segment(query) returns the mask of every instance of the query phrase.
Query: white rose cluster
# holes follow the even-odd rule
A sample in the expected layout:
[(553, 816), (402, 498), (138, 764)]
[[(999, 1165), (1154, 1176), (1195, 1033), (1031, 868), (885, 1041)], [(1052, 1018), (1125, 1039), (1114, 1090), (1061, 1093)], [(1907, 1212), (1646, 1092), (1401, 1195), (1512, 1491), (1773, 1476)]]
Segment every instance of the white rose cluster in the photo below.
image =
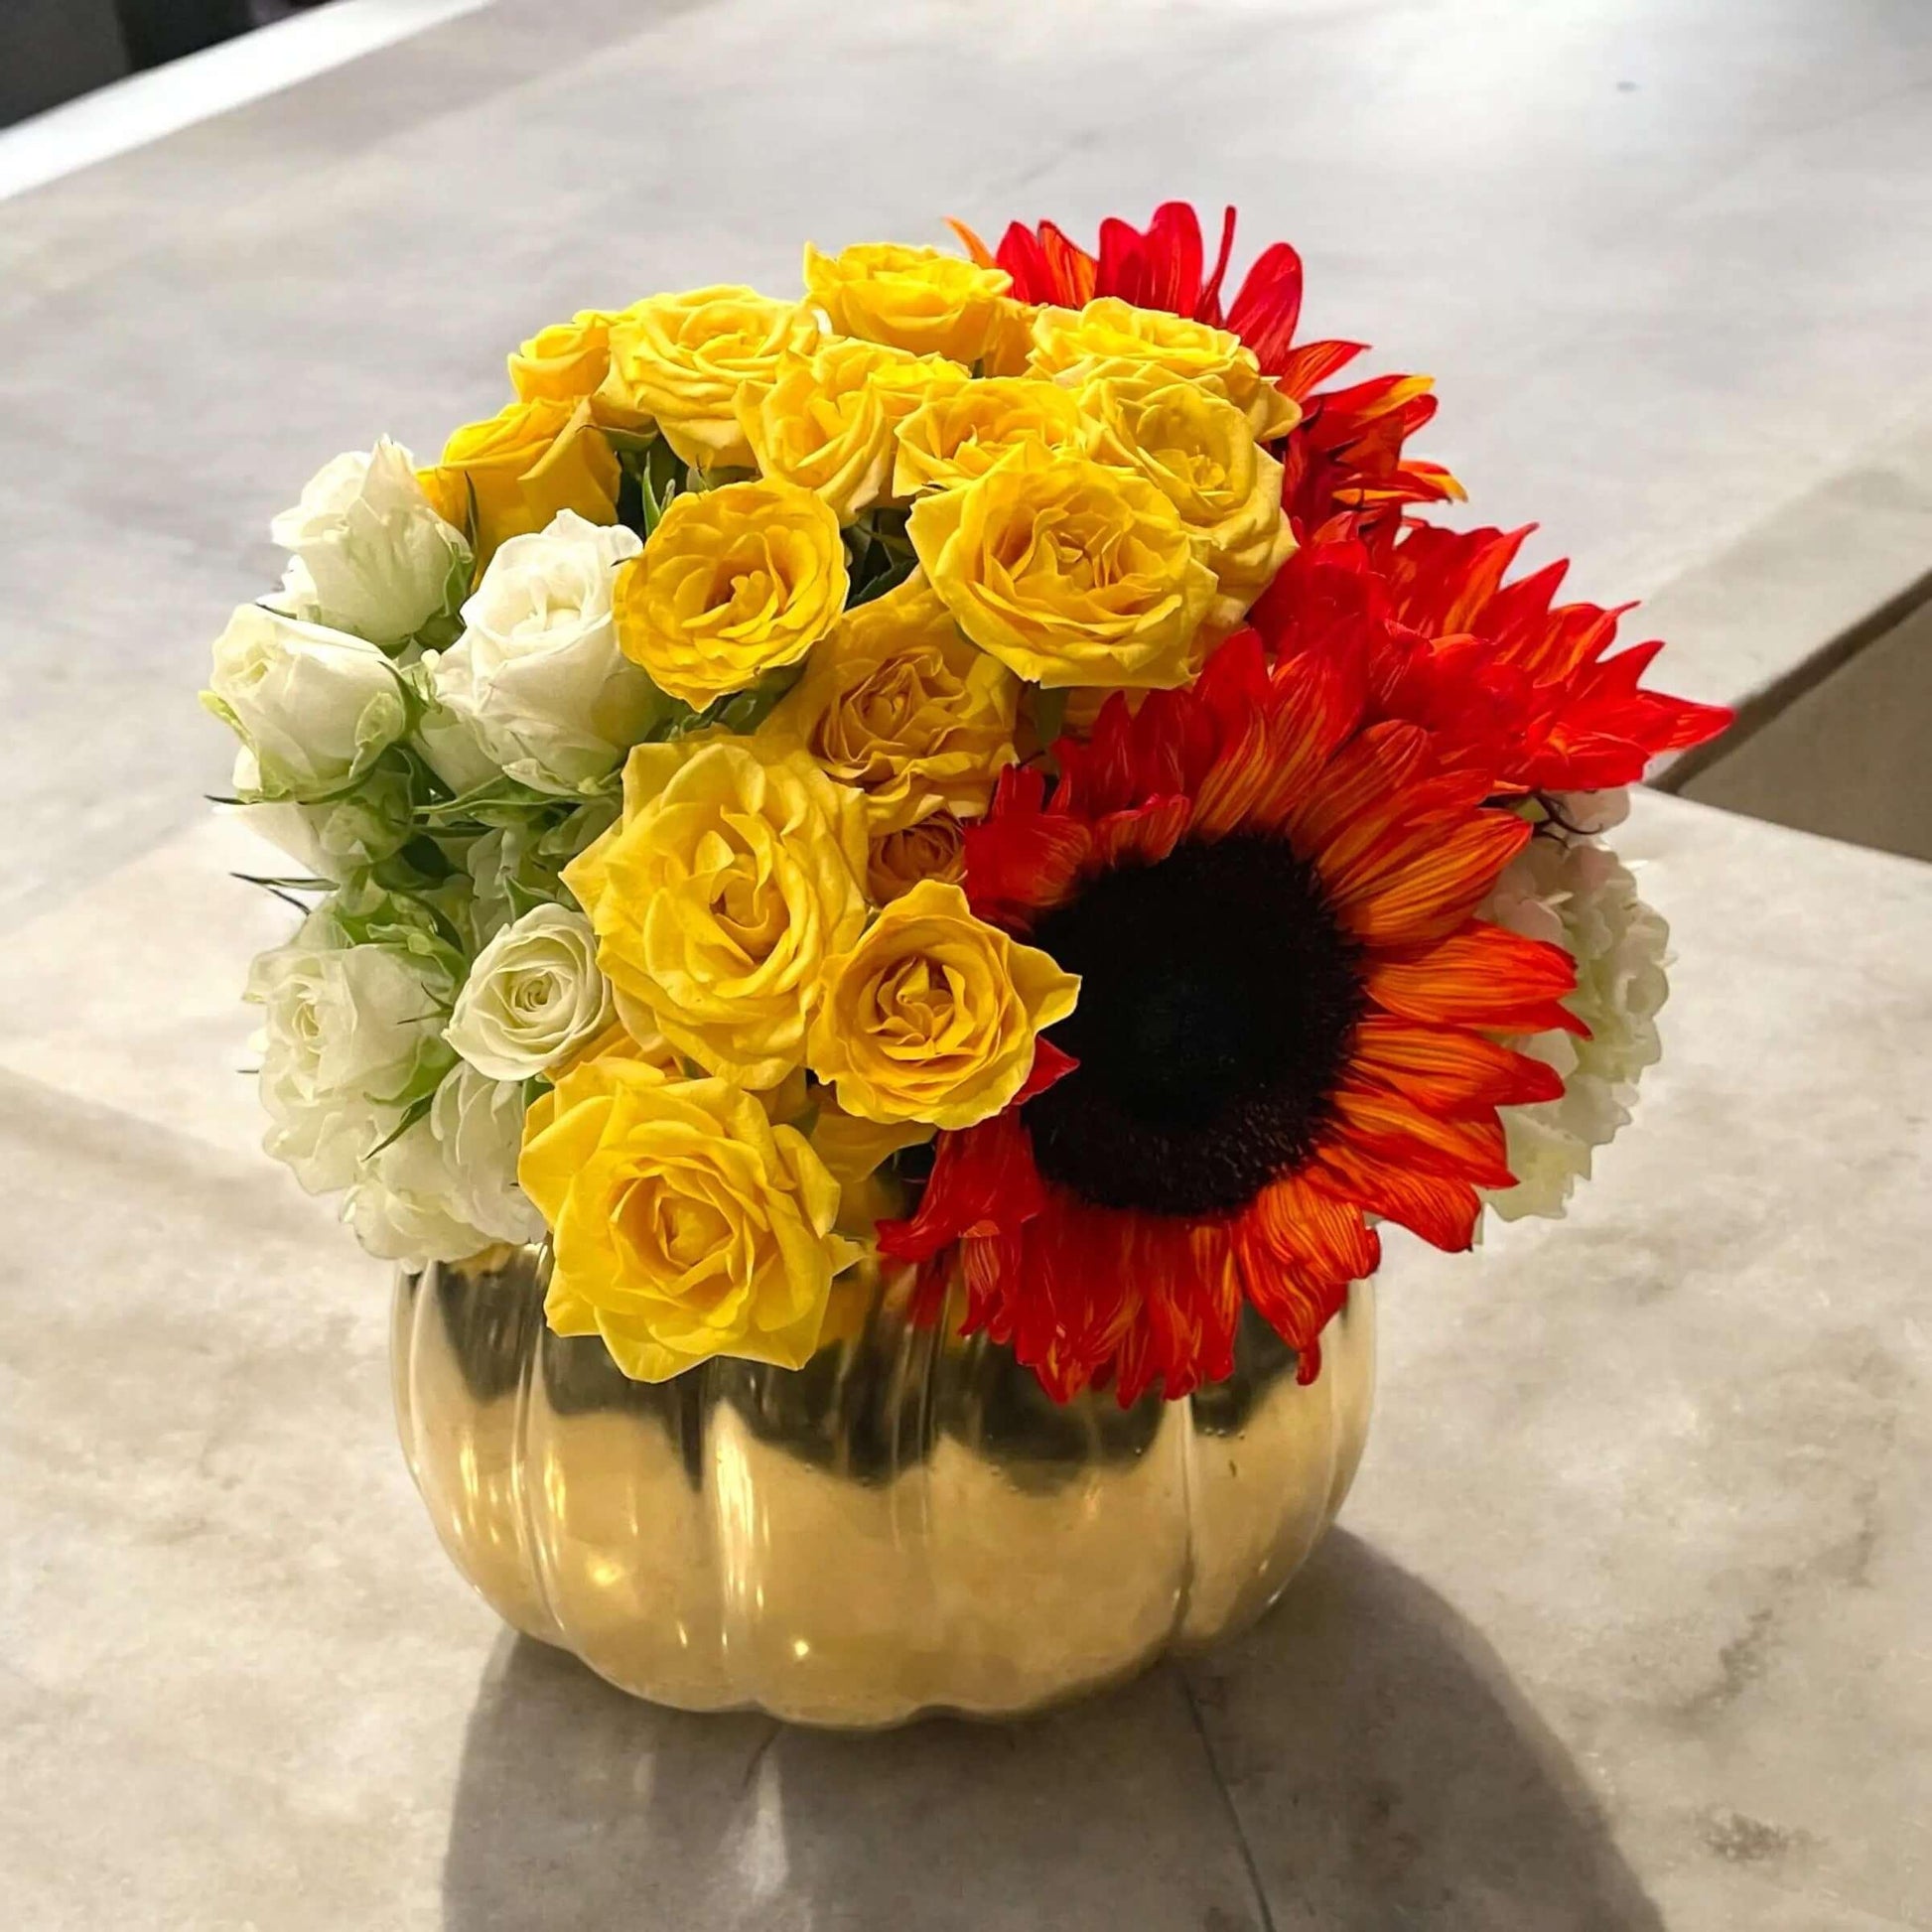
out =
[[(1552, 1066), (1565, 1078), (1565, 1092), (1555, 1101), (1503, 1109), (1508, 1160), (1517, 1184), (1486, 1197), (1502, 1219), (1562, 1215), (1578, 1180), (1589, 1177), (1594, 1150), (1608, 1144), (1630, 1119), (1640, 1074), (1661, 1056), (1656, 1018), (1667, 997), (1668, 926), (1637, 895), (1635, 877), (1595, 838), (1543, 835), (1533, 839), (1501, 877), (1481, 915), (1529, 937), (1561, 944), (1576, 960), (1578, 988), (1564, 1003), (1590, 1029), (1587, 1039), (1558, 1030), (1511, 1043)], [(1624, 815), (1621, 793), (1577, 794), (1557, 803), (1569, 824), (1613, 825)]]
[(667, 713), (667, 701), (618, 647), (612, 616), (612, 574), (640, 548), (634, 533), (562, 511), (543, 530), (501, 542), (475, 587), (470, 542), (430, 504), (408, 451), (388, 440), (330, 462), (270, 527), (290, 556), (281, 593), (237, 609), (215, 642), (206, 704), (239, 739), (232, 782), (240, 815), (300, 868), (276, 889), (324, 895), (292, 940), (254, 961), (245, 996), (260, 1008), (265, 1146), (311, 1192), (343, 1194), (343, 1213), (371, 1254), (415, 1262), (462, 1259), (497, 1243), (539, 1239), (542, 1222), (516, 1182), (516, 1165), (530, 1092), (611, 1026), (612, 1002), (588, 919), (566, 900), (560, 873), (618, 814), (617, 775), (625, 754)]

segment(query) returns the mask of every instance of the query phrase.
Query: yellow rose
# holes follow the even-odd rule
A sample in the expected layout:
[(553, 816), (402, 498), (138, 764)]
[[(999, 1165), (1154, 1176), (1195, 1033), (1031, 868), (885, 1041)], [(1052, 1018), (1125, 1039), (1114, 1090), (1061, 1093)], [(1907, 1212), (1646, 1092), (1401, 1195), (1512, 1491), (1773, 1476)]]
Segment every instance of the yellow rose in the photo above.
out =
[(594, 400), (599, 420), (621, 430), (643, 431), (655, 425), (681, 459), (700, 468), (753, 467), (754, 456), (739, 424), (735, 406), (742, 383), (772, 379), (783, 354), (808, 352), (819, 339), (819, 324), (805, 304), (775, 302), (742, 286), (721, 286), (643, 300), (613, 322), (610, 333), (610, 368)]
[(1000, 378), (1020, 376), (1027, 373), (1033, 345), (1033, 329), (1039, 311), (1037, 306), (1009, 300), (1003, 303), (977, 367), (984, 378)]
[(886, 905), (899, 897), (922, 879), (933, 879), (945, 883), (962, 883), (965, 876), (963, 824), (949, 812), (937, 812), (902, 829), (891, 831), (873, 840), (868, 852), (867, 889), (875, 904)]
[(457, 429), (446, 445), (439, 465), (420, 476), (434, 508), (459, 529), (470, 529), (473, 509), (476, 572), (479, 577), (497, 547), (511, 536), (543, 530), (560, 510), (569, 509), (597, 524), (614, 524), (621, 470), (609, 444), (592, 422), (588, 403), (539, 398), (509, 404), (493, 418)]
[(570, 402), (592, 395), (604, 380), (610, 364), (610, 328), (616, 317), (612, 311), (586, 310), (578, 312), (571, 322), (546, 327), (520, 345), (508, 358), (508, 371), (515, 394), (522, 400), (552, 399)]
[(904, 499), (929, 488), (950, 488), (976, 480), (1024, 443), (1036, 443), (1052, 452), (1085, 451), (1095, 431), (1071, 390), (1043, 378), (988, 378), (930, 396), (898, 425), (897, 458), (892, 486), (894, 495)]
[(1073, 1012), (1079, 984), (1042, 951), (1020, 944), (974, 916), (959, 886), (925, 880), (881, 912), (855, 946), (826, 963), (824, 993), (810, 1031), (809, 1063), (816, 1076), (834, 1087), (840, 1107), (859, 1118), (881, 1122), (916, 1121), (951, 1130), (964, 1129), (1001, 1111), (1024, 1084), (1033, 1066), (1037, 1034)]
[(1261, 372), (1256, 356), (1231, 333), (1173, 314), (1139, 309), (1116, 297), (1095, 298), (1079, 310), (1042, 308), (1035, 318), (1030, 367), (1036, 373), (1077, 388), (1097, 378), (1143, 378), (1164, 374), (1198, 384), (1242, 408), (1257, 441), (1273, 441), (1286, 434), (1300, 419), (1300, 407)]
[(976, 483), (919, 497), (908, 520), (910, 536), (924, 573), (969, 637), (1019, 675), (1043, 686), (1175, 687), (1198, 672), (1207, 639), (1198, 633), (1217, 588), (1193, 538), (1164, 494), (1139, 477), (1084, 459), (1024, 446)]
[(788, 481), (820, 496), (847, 523), (886, 494), (894, 471), (894, 429), (933, 388), (970, 386), (966, 371), (954, 363), (855, 340), (826, 343), (808, 355), (785, 355), (770, 382), (747, 382), (740, 391), (737, 407), (740, 424), (763, 475)]
[(865, 794), (869, 832), (876, 838), (945, 808), (970, 817), (985, 813), (999, 771), (1015, 759), (1012, 741), (1019, 686), (1012, 674), (961, 634), (945, 605), (917, 575), (888, 594), (847, 613), (811, 657), (804, 676), (768, 718), (764, 731), (799, 743), (832, 778)]
[(1100, 461), (1135, 470), (1168, 497), (1185, 526), (1204, 542), (1204, 559), (1216, 577), (1219, 594), (1207, 620), (1210, 630), (1224, 633), (1235, 628), (1296, 546), (1282, 499), (1282, 466), (1253, 440), (1245, 415), (1231, 403), (1194, 384), (1173, 380), (1154, 386), (1100, 379), (1079, 391), (1079, 403), (1098, 430), (1092, 454)]
[(639, 555), (621, 566), (614, 586), (613, 605), (620, 648), (665, 691), (700, 710), (720, 696), (747, 688), (765, 672), (797, 662), (835, 624), (844, 607), (849, 579), (838, 518), (820, 497), (789, 483), (769, 479), (675, 496)]
[(562, 1335), (599, 1334), (625, 1375), (655, 1383), (721, 1354), (799, 1369), (817, 1348), (835, 1275), (862, 1256), (862, 1246), (834, 1232), (841, 1187), (800, 1133), (770, 1124), (755, 1098), (718, 1079), (683, 1080), (634, 1057), (604, 1057), (578, 1065), (535, 1103), (527, 1117), (518, 1178), (552, 1229), (555, 1257), (544, 1311), (552, 1328)]
[(805, 1035), (827, 958), (853, 945), (867, 916), (865, 810), (858, 793), (833, 783), (803, 753), (759, 741), (720, 737), (704, 742), (638, 746), (626, 764), (624, 814), (621, 822), (567, 868), (563, 877), (599, 935), (598, 965), (613, 983), (619, 1015), (639, 1038), (658, 1031), (679, 1053), (706, 1070), (757, 1090), (778, 1087), (805, 1059)]
[(893, 1154), (930, 1141), (937, 1130), (928, 1123), (910, 1122), (876, 1123), (845, 1112), (822, 1087), (810, 1136), (812, 1146), (842, 1188), (841, 1224), (850, 1232), (866, 1232), (859, 1218), (867, 1204), (875, 1206), (874, 1220), (904, 1210), (902, 1205), (889, 1200), (881, 1187), (868, 1188), (866, 1184)]
[(831, 257), (806, 244), (803, 275), (811, 299), (825, 310), (835, 332), (968, 364), (981, 358), (1002, 318), (1012, 278), (1003, 270), (985, 267), (933, 249), (886, 243), (854, 245)]

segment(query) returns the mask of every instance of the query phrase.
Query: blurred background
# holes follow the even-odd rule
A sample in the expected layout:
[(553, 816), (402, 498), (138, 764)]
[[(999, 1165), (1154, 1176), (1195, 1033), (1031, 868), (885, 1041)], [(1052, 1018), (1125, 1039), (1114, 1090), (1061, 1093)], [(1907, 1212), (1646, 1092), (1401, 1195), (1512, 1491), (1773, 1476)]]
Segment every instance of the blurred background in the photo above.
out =
[(57, 105), (110, 81), (201, 51), (323, 3), (327, 0), (7, 0), (0, 17), (6, 59), (0, 67), (0, 126)]

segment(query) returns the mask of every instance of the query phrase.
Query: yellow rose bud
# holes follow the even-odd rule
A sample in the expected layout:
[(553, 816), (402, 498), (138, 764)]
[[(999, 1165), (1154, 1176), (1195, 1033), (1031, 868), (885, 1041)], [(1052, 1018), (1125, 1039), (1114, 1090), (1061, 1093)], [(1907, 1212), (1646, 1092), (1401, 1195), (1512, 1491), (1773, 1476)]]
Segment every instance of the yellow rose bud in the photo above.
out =
[(1299, 406), (1262, 373), (1254, 353), (1229, 332), (1168, 313), (1139, 309), (1116, 297), (1095, 298), (1079, 310), (1044, 308), (1035, 318), (1030, 365), (1035, 372), (1077, 388), (1098, 378), (1146, 378), (1162, 374), (1196, 383), (1242, 408), (1257, 441), (1268, 442), (1285, 435), (1301, 419)]
[(828, 342), (808, 355), (785, 355), (769, 383), (748, 382), (738, 394), (738, 418), (761, 473), (814, 491), (847, 523), (885, 495), (893, 476), (895, 427), (936, 386), (970, 386), (966, 372), (955, 363), (854, 340)]
[(665, 691), (697, 708), (754, 683), (762, 673), (797, 662), (834, 625), (844, 607), (849, 578), (838, 518), (828, 505), (808, 490), (771, 479), (676, 496), (639, 554), (619, 570), (612, 604), (621, 649)]
[(1000, 322), (1011, 280), (1007, 272), (928, 248), (886, 243), (854, 245), (831, 257), (806, 244), (803, 275), (811, 300), (823, 308), (836, 332), (917, 352), (936, 354), (965, 364), (979, 360)]
[(835, 1275), (862, 1257), (863, 1246), (834, 1232), (841, 1188), (803, 1137), (790, 1127), (773, 1127), (755, 1098), (718, 1079), (681, 1080), (635, 1057), (604, 1057), (577, 1065), (530, 1109), (518, 1178), (553, 1230), (554, 1262), (544, 1310), (552, 1329), (563, 1335), (600, 1334), (623, 1374), (659, 1382), (718, 1355), (802, 1368), (818, 1346)]
[(599, 420), (619, 429), (643, 432), (655, 425), (679, 457), (698, 468), (753, 467), (755, 457), (739, 423), (735, 404), (744, 382), (772, 380), (785, 353), (807, 353), (819, 340), (819, 324), (805, 304), (775, 302), (744, 287), (722, 286), (643, 300), (613, 322), (610, 333), (610, 368), (594, 400)]
[(583, 310), (569, 322), (546, 327), (520, 345), (508, 358), (508, 371), (514, 392), (522, 400), (550, 399), (572, 402), (595, 393), (608, 372), (610, 357), (609, 335), (615, 312)]
[(434, 508), (459, 529), (471, 529), (473, 510), (476, 572), (479, 577), (497, 547), (512, 536), (543, 530), (560, 510), (569, 509), (597, 524), (614, 524), (621, 469), (605, 438), (592, 422), (588, 403), (539, 398), (509, 404), (493, 418), (458, 429), (447, 442), (439, 465), (421, 477)]
[(1005, 933), (975, 917), (960, 887), (925, 880), (882, 911), (853, 948), (827, 962), (824, 995), (810, 1029), (810, 1065), (848, 1113), (877, 1122), (917, 1121), (952, 1130), (964, 1129), (1001, 1111), (1024, 1084), (1033, 1066), (1037, 1034), (1073, 1012), (1079, 984), (1042, 951), (1018, 944)]
[(1143, 479), (1089, 460), (1024, 447), (973, 484), (920, 497), (909, 515), (909, 533), (925, 575), (969, 637), (1022, 677), (1047, 687), (1090, 685), (1171, 689), (1196, 674), (1207, 643), (1199, 628), (1216, 593), (1215, 578), (1171, 502)]
[(868, 855), (867, 889), (875, 904), (886, 905), (899, 897), (923, 878), (948, 883), (964, 882), (964, 826), (949, 812), (938, 812), (902, 829), (889, 832), (872, 841)]
[(930, 396), (898, 425), (893, 495), (905, 499), (929, 488), (950, 488), (978, 479), (1024, 443), (1035, 443), (1052, 452), (1084, 452), (1096, 432), (1071, 389), (1041, 378), (988, 378)]
[(638, 1038), (659, 1031), (675, 1050), (702, 1068), (754, 1089), (777, 1088), (804, 1061), (806, 1033), (826, 958), (853, 945), (865, 921), (866, 814), (859, 794), (832, 782), (803, 753), (758, 740), (721, 739), (637, 747), (627, 760), (623, 819), (565, 870), (564, 881), (588, 914), (599, 939), (598, 963), (614, 987), (619, 1015)]
[(811, 656), (804, 676), (764, 723), (763, 731), (799, 743), (834, 780), (856, 788), (865, 796), (869, 831), (875, 838), (944, 808), (969, 817), (985, 813), (999, 771), (1014, 760), (1013, 732), (1019, 685), (1011, 673), (962, 635), (943, 603), (917, 575), (888, 594), (848, 612)]
[(1183, 524), (1205, 543), (1204, 558), (1217, 579), (1218, 595), (1206, 621), (1211, 631), (1224, 633), (1235, 628), (1296, 546), (1292, 528), (1282, 504), (1282, 466), (1253, 440), (1246, 417), (1232, 404), (1193, 383), (1170, 381), (1154, 386), (1101, 379), (1080, 390), (1079, 403), (1098, 431), (1093, 453), (1098, 460), (1137, 471), (1173, 503)]

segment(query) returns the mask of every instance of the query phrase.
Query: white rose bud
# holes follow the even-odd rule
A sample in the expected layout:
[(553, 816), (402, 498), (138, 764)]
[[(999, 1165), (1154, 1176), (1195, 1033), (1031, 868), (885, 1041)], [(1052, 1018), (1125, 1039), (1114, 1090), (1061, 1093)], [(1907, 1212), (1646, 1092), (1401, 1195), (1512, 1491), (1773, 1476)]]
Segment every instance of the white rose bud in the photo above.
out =
[(465, 629), (455, 646), (428, 661), (437, 704), (472, 727), (477, 742), (499, 769), (533, 788), (560, 794), (580, 793), (606, 778), (666, 709), (666, 701), (643, 671), (621, 655), (610, 600), (615, 567), (642, 548), (636, 534), (621, 526), (598, 526), (566, 509), (541, 532), (512, 537), (496, 550), (476, 593), (461, 607)]
[(203, 703), (235, 731), (256, 759), (262, 793), (276, 797), (311, 797), (338, 790), (361, 774), (406, 729), (408, 714), (402, 687), (390, 662), (376, 646), (343, 632), (298, 621), (254, 605), (239, 606), (213, 648), (213, 669)]
[(410, 453), (384, 437), (369, 454), (347, 453), (325, 466), (303, 490), (299, 504), (275, 517), (270, 528), (275, 541), (295, 555), (285, 593), (307, 617), (311, 603), (318, 621), (381, 644), (398, 645), (446, 610), (467, 582), (472, 551), (464, 537), (435, 511), (419, 483)]
[(344, 946), (335, 938), (326, 907), (310, 916), (291, 943), (259, 955), (250, 967), (244, 998), (263, 1007), (263, 1099), (273, 1117), (288, 1119), (296, 1109), (348, 1101), (397, 1109), (425, 1087), (425, 1077), (448, 1058), (441, 1040), (440, 987), (426, 978), (422, 963), (399, 947), (371, 944)]
[(457, 999), (446, 1039), (469, 1064), (493, 1079), (515, 1082), (544, 1072), (579, 1049), (612, 1023), (612, 990), (596, 965), (597, 939), (585, 915), (559, 903), (536, 906), (496, 935), (481, 953)]
[(439, 1087), (429, 1114), (368, 1162), (344, 1205), (362, 1247), (377, 1257), (414, 1263), (463, 1260), (499, 1241), (532, 1242), (543, 1235), (542, 1219), (515, 1182), (524, 1112), (519, 1086), (491, 1080), (461, 1063)]
[[(470, 714), (447, 707), (436, 698), (432, 685), (429, 702), (419, 717), (413, 743), (438, 778), (460, 796), (500, 778), (501, 770), (493, 758), (484, 750), (478, 733), (476, 720)], [(420, 682), (433, 678), (437, 662), (436, 653), (429, 653), (417, 675)]]
[[(410, 784), (406, 772), (378, 770), (342, 797), (308, 805), (285, 799), (237, 805), (229, 813), (255, 834), (278, 847), (311, 876), (340, 884), (356, 872), (391, 856), (407, 842), (412, 829)], [(261, 780), (254, 755), (244, 747), (238, 752), (232, 783), (236, 794), (246, 799), (261, 793)]]

